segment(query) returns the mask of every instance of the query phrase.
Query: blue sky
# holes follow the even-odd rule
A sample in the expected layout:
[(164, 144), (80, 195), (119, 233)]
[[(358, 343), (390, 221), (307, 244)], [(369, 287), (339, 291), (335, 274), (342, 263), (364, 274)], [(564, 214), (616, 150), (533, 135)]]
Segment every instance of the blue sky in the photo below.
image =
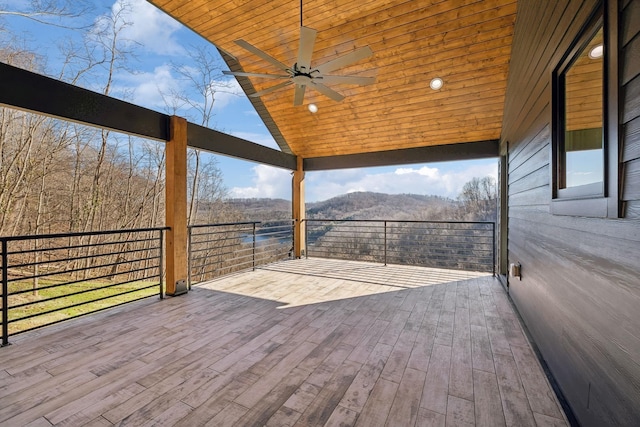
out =
[[(84, 0), (91, 10), (80, 17), (62, 21), (67, 26), (90, 28), (103, 16), (114, 14), (126, 1), (126, 26), (122, 33), (122, 40), (126, 40), (127, 48), (135, 53), (135, 58), (127, 61), (126, 67), (117, 70), (112, 95), (158, 111), (167, 111), (167, 94), (181, 89), (182, 85), (173, 63), (183, 67), (193, 66), (187, 54), (195, 46), (203, 46), (216, 55), (215, 50), (209, 43), (143, 0)], [(474, 177), (497, 176), (497, 159), (484, 160), (333, 171), (308, 173), (306, 177), (306, 200), (311, 201), (324, 200), (347, 192), (360, 191), (427, 194), (456, 198), (465, 182)], [(220, 89), (215, 98), (211, 127), (272, 148), (279, 148), (233, 78), (225, 78), (220, 74), (212, 84)], [(265, 197), (290, 199), (291, 175), (288, 171), (221, 156), (215, 156), (231, 197)], [(59, 47), (64, 40), (82, 40), (83, 30), (66, 29), (34, 22), (28, 19), (0, 14), (1, 23), (6, 30), (4, 36), (14, 36), (46, 58), (47, 70), (52, 76), (58, 73), (62, 65), (62, 57)], [(22, 10), (27, 0), (0, 0), (0, 10)], [(189, 109), (184, 109), (177, 114), (189, 116)], [(84, 82), (89, 88), (92, 82)]]

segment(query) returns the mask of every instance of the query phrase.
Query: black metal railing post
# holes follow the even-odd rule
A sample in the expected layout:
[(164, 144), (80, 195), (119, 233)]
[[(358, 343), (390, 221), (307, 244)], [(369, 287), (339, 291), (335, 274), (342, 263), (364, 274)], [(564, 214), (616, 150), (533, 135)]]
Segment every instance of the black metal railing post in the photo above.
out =
[(496, 229), (495, 231), (496, 227), (495, 221), (491, 223), (492, 229), (492, 259), (493, 271), (492, 271), (494, 278), (496, 275)]
[(288, 254), (288, 260), (295, 259), (295, 219), (292, 219), (290, 223), (290, 228), (288, 229), (288, 233), (290, 233), (290, 248)]
[(1, 243), (2, 257), (2, 346), (5, 346), (9, 344), (8, 339), (8, 263), (7, 244), (7, 240), (2, 239)]
[(385, 219), (384, 224), (384, 264), (386, 267), (387, 263), (387, 222)]
[(255, 271), (256, 267), (256, 222), (254, 222), (253, 225), (252, 247), (252, 270)]
[(191, 266), (192, 252), (191, 254), (192, 248), (192, 228), (188, 226), (187, 228), (188, 234), (188, 245), (187, 249), (188, 253), (187, 264), (187, 286), (188, 290), (191, 290), (191, 272), (192, 264)]
[(305, 234), (305, 242), (304, 249), (305, 253), (305, 257), (307, 260), (309, 256), (308, 253), (308, 230), (308, 221), (304, 220)]
[[(160, 299), (164, 299), (163, 286), (163, 269), (164, 259), (163, 255), (164, 247), (164, 230), (159, 230), (159, 263), (158, 267), (159, 283), (159, 295)], [(188, 274), (188, 279), (190, 276), (190, 271)], [(189, 288), (190, 290), (190, 283)]]

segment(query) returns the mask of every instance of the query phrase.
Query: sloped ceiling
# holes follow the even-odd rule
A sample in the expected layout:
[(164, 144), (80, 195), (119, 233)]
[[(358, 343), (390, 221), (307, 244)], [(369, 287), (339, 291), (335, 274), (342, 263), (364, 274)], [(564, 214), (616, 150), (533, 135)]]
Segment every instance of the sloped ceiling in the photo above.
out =
[[(362, 153), (499, 139), (516, 9), (516, 0), (428, 0), (394, 1), (306, 0), (303, 5), (303, 24), (318, 31), (312, 62), (316, 66), (368, 44), (374, 56), (331, 73), (343, 75), (376, 76), (376, 83), (368, 86), (330, 85), (347, 98), (337, 103), (307, 88), (304, 105), (293, 107), (293, 85), (258, 98), (254, 104), (283, 150), (305, 158)], [(233, 40), (243, 39), (287, 65), (296, 62), (300, 24), (300, 2), (288, 0), (148, 0), (210, 41), (226, 54), (225, 59), (234, 70), (263, 73), (278, 73), (274, 66), (238, 46)], [(252, 77), (239, 79), (248, 94), (270, 87), (279, 81)], [(444, 87), (436, 91), (430, 89), (429, 82), (434, 76), (444, 79)], [(316, 103), (319, 111), (313, 115), (307, 108), (308, 103)]]

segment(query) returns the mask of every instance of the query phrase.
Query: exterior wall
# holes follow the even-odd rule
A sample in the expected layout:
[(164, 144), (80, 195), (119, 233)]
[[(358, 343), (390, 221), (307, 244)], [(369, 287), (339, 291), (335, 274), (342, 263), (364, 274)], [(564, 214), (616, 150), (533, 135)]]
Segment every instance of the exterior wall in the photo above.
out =
[(570, 1), (519, 0), (500, 150), (508, 156), (508, 260), (522, 263), (522, 280), (510, 278), (509, 291), (543, 356), (581, 425), (640, 425), (640, 59), (640, 0), (619, 0), (619, 36), (622, 158), (620, 171), (624, 218), (604, 219), (554, 215), (550, 214), (551, 188), (551, 73), (598, 3), (594, 0)]

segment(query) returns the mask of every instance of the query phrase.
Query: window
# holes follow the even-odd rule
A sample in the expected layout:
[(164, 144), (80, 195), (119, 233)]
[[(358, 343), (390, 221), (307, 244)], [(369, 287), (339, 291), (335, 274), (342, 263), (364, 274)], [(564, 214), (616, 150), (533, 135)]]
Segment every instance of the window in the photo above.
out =
[(609, 159), (617, 159), (617, 118), (612, 120), (611, 113), (617, 114), (617, 109), (609, 110), (607, 105), (613, 105), (611, 95), (617, 97), (617, 89), (611, 91), (612, 86), (617, 86), (617, 81), (608, 82), (608, 75), (618, 75), (610, 70), (611, 58), (618, 57), (611, 53), (606, 31), (605, 14), (601, 6), (580, 33), (570, 49), (553, 73), (553, 145), (552, 162), (553, 184), (551, 210), (553, 214), (601, 217), (618, 216), (617, 189), (617, 167), (609, 163)]
[(597, 32), (589, 41), (586, 46), (564, 72), (561, 77), (564, 83), (563, 123), (564, 129), (559, 142), (559, 190), (572, 189), (577, 187), (588, 186), (594, 194), (603, 195), (604, 167), (603, 132), (603, 87), (604, 55), (602, 26), (599, 26)]

